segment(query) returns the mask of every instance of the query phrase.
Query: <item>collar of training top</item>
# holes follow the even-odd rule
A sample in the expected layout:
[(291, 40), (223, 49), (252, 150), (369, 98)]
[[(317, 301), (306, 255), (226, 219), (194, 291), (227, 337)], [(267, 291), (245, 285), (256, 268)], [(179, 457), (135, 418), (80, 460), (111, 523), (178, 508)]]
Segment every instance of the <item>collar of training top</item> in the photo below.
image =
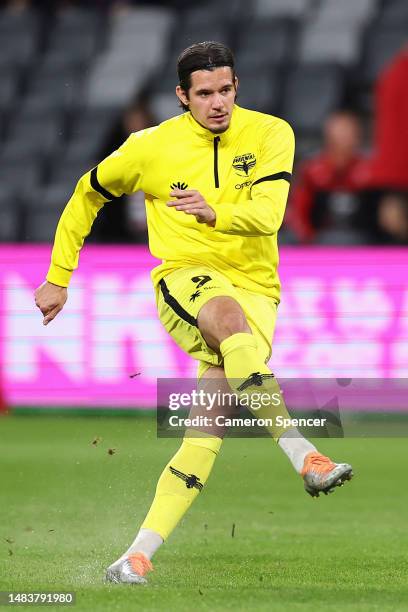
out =
[(200, 137), (208, 141), (213, 142), (218, 135), (220, 143), (227, 144), (233, 136), (236, 130), (236, 124), (237, 116), (239, 112), (239, 107), (236, 105), (234, 105), (231, 118), (230, 124), (228, 128), (225, 132), (218, 134), (212, 132), (197, 122), (192, 115), (190, 111), (186, 113), (186, 117), (193, 132), (197, 134)]

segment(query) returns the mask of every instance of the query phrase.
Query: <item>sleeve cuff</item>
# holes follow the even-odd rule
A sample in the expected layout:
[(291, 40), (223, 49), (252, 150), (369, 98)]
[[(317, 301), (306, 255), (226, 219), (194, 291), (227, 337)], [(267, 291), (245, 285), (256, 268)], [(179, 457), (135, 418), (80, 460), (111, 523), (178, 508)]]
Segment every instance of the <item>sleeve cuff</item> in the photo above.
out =
[(61, 267), (54, 264), (51, 264), (48, 272), (46, 278), (47, 281), (53, 284), (63, 287), (68, 287), (73, 271), (65, 269)]
[(216, 220), (215, 225), (212, 229), (216, 231), (227, 232), (232, 229), (233, 211), (234, 204), (227, 204), (213, 205), (209, 205), (215, 210), (216, 214)]

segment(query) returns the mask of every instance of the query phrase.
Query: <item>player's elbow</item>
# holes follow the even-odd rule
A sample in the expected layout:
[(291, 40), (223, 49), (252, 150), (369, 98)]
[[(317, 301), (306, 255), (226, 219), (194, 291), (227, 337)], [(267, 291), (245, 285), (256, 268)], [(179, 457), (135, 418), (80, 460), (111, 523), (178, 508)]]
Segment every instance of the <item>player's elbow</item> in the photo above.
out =
[(259, 225), (257, 229), (257, 235), (264, 236), (272, 236), (278, 233), (282, 223), (282, 220), (272, 219), (269, 223), (265, 224), (264, 223)]
[(274, 230), (271, 228), (259, 228), (253, 227), (250, 229), (248, 228), (244, 230), (236, 231), (229, 231), (228, 233), (232, 234), (236, 234), (247, 237), (263, 237), (272, 236), (276, 234), (278, 230)]

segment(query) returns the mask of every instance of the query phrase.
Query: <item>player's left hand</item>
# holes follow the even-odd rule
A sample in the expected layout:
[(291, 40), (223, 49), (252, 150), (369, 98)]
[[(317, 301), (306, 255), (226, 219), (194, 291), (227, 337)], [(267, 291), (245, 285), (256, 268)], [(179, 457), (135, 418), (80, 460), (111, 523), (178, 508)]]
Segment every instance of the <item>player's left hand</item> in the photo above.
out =
[(176, 210), (181, 211), (187, 214), (191, 214), (195, 216), (198, 223), (204, 223), (213, 227), (215, 225), (216, 215), (215, 211), (209, 206), (201, 194), (196, 190), (185, 190), (175, 189), (170, 192), (170, 196), (177, 199), (167, 202), (167, 206), (176, 208)]

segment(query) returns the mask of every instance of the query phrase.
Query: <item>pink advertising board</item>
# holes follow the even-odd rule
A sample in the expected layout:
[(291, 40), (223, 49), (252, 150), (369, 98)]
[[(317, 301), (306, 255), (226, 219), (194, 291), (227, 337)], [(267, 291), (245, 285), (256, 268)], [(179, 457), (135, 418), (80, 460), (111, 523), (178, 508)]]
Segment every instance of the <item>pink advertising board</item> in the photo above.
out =
[[(176, 378), (195, 377), (195, 363), (181, 352), (165, 332), (156, 316), (154, 292), (150, 280), (150, 270), (156, 263), (145, 247), (135, 246), (120, 247), (88, 246), (83, 249), (79, 268), (74, 275), (69, 291), (69, 300), (63, 312), (47, 327), (42, 326), (42, 318), (33, 301), (33, 291), (43, 280), (48, 267), (50, 246), (6, 245), (0, 247), (0, 373), (4, 395), (9, 405), (108, 407), (148, 407), (156, 405), (156, 378)], [(401, 248), (291, 248), (281, 248), (280, 272), (283, 288), (271, 365), (277, 377), (294, 378), (325, 377), (382, 378), (408, 378), (408, 250)]]

